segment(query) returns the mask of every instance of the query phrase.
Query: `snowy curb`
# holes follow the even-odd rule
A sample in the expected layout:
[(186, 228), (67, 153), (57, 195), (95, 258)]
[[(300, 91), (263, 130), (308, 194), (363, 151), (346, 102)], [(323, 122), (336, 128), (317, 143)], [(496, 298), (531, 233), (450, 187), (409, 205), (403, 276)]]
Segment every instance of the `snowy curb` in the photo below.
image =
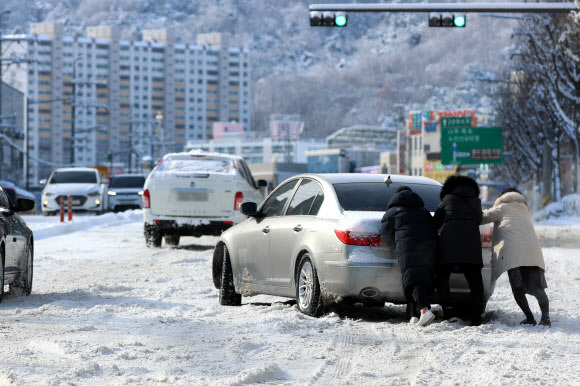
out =
[(35, 240), (40, 240), (55, 236), (62, 235), (92, 228), (119, 225), (125, 223), (133, 222), (142, 220), (142, 210), (131, 210), (120, 213), (108, 213), (98, 216), (78, 216), (71, 222), (58, 223), (58, 217), (54, 217), (54, 222), (35, 222), (25, 217), (28, 226), (33, 232)]

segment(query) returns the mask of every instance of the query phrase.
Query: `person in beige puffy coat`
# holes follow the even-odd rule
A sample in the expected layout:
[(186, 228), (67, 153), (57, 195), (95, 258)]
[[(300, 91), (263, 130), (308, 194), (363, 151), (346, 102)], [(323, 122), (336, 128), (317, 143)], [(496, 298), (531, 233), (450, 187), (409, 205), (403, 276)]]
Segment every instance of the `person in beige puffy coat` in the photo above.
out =
[(525, 295), (529, 294), (535, 296), (539, 303), (542, 314), (540, 324), (550, 326), (549, 309), (549, 303), (545, 290), (547, 286), (544, 273), (545, 265), (541, 248), (535, 232), (525, 199), (521, 193), (515, 188), (506, 188), (491, 208), (483, 211), (482, 225), (493, 221), (494, 225), (492, 247), (492, 281), (494, 281), (507, 271), (514, 298), (527, 318), (520, 323), (535, 325), (536, 323)]

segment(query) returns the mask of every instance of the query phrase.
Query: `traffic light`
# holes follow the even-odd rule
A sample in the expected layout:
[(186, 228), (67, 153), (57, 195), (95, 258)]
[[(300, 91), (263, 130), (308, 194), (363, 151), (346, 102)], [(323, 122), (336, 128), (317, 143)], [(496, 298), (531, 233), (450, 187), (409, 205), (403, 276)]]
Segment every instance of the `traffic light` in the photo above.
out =
[(435, 13), (431, 13), (429, 16), (429, 27), (457, 27), (461, 28), (465, 27), (466, 23), (466, 16), (463, 14), (457, 14), (445, 13), (441, 14)]
[(330, 26), (345, 27), (347, 24), (347, 14), (344, 12), (325, 12), (312, 11), (310, 14), (310, 26)]

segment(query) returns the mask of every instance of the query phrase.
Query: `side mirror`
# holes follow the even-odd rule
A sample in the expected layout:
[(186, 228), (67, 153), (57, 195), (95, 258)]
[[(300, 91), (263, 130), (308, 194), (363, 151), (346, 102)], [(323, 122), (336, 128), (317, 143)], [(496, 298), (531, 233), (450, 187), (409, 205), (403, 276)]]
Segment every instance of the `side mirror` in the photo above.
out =
[(256, 217), (257, 213), (257, 204), (253, 202), (245, 202), (240, 205), (240, 213), (249, 217)]
[(47, 183), (47, 179), (41, 179), (40, 181), (39, 179), (39, 184), (42, 185), (46, 185)]
[(259, 179), (257, 182), (259, 188), (261, 188), (268, 187), (268, 183), (267, 181), (263, 179)]
[(31, 199), (23, 198), (18, 198), (17, 201), (17, 207), (13, 208), (15, 212), (25, 212), (34, 209), (35, 205), (35, 201)]

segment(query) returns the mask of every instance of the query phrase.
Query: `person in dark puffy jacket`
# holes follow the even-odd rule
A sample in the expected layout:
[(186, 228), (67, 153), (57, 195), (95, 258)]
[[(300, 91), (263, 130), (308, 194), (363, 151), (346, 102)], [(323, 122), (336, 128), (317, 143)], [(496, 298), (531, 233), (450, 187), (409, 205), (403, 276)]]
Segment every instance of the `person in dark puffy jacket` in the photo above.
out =
[(443, 309), (444, 319), (452, 321), (455, 317), (455, 311), (452, 306), (450, 299), (449, 281), (451, 273), (463, 273), (470, 288), (470, 313), (471, 325), (480, 325), (484, 306), (484, 290), (481, 272), (483, 265), (480, 233), (479, 228), (482, 218), (481, 202), (479, 198), (479, 188), (476, 181), (466, 176), (452, 175), (447, 178), (440, 192), (441, 202), (435, 213), (433, 220), (436, 229), (442, 228), (439, 236), (438, 247), (436, 282), (436, 289)]
[(401, 186), (395, 192), (388, 204), (386, 212), (382, 219), (381, 231), (384, 239), (389, 245), (395, 245), (396, 253), (400, 265), (402, 277), (402, 284), (412, 317), (410, 322), (423, 326), (429, 325), (436, 317), (430, 310), (430, 295), (434, 293), (434, 282), (437, 234), (432, 225), (432, 218), (430, 212), (424, 208), (424, 203), (420, 196), (415, 193), (408, 186)]

